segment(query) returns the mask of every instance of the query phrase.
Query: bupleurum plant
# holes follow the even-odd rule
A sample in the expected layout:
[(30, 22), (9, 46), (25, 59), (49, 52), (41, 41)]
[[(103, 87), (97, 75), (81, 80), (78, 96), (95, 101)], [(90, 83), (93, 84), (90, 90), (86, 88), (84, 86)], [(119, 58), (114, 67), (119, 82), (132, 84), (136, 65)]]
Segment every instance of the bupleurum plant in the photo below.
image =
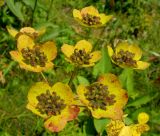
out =
[[(128, 83), (127, 79), (121, 75), (119, 77), (121, 70), (146, 70), (150, 65), (148, 62), (140, 61), (142, 54), (142, 50), (134, 43), (131, 44), (125, 40), (116, 44), (115, 47), (107, 46), (108, 44), (105, 39), (102, 47), (102, 43), (98, 42), (94, 43), (96, 39), (88, 39), (91, 37), (82, 38), (72, 45), (63, 42), (59, 47), (55, 40), (38, 41), (38, 38), (44, 34), (48, 30), (44, 28), (37, 30), (29, 26), (21, 28), (19, 31), (11, 27), (7, 26), (8, 33), (16, 40), (16, 50), (11, 50), (9, 53), (12, 59), (17, 62), (18, 66), (26, 71), (41, 73), (44, 79), (39, 78), (39, 80), (31, 86), (28, 92), (26, 108), (43, 119), (44, 124), (44, 128), (53, 133), (58, 134), (57, 132), (63, 131), (67, 125), (68, 122), (73, 121), (83, 124), (79, 116), (84, 115), (92, 119), (94, 123), (97, 121), (108, 121), (103, 123), (103, 127), (97, 132), (99, 136), (105, 135), (110, 136), (139, 136), (150, 129), (149, 125), (147, 123), (149, 120), (149, 115), (144, 112), (138, 113), (138, 123), (128, 125), (124, 120), (127, 113), (126, 113), (125, 109), (130, 98), (130, 94), (128, 90), (129, 89), (124, 82)], [(108, 27), (115, 15), (106, 15), (105, 13), (101, 13), (93, 6), (88, 6), (81, 9), (82, 10), (73, 9), (73, 19), (78, 22), (76, 25), (83, 25), (82, 29), (86, 29), (91, 30)], [(53, 76), (58, 70), (56, 69), (62, 69), (66, 72), (61, 74), (65, 79), (61, 81), (59, 77), (55, 77), (58, 82), (54, 82), (56, 79), (50, 79), (54, 81), (49, 82), (42, 72), (47, 72), (47, 75), (53, 69)], [(68, 79), (68, 77), (63, 64), (74, 67), (74, 71), (70, 70), (71, 75)], [(89, 77), (96, 68), (98, 69), (97, 76), (93, 77)], [(112, 62), (115, 64), (115, 69), (121, 69), (117, 72), (112, 69)], [(110, 71), (107, 67), (111, 67)], [(62, 66), (57, 65), (62, 63)], [(98, 37), (100, 39), (102, 35)], [(67, 42), (72, 44), (73, 42)]]

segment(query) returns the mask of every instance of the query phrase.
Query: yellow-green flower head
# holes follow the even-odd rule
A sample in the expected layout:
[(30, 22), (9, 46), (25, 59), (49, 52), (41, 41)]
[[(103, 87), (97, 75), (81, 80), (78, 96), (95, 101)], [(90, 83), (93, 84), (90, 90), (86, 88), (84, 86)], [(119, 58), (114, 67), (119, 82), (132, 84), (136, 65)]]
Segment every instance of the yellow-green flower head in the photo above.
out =
[(144, 132), (149, 130), (151, 128), (145, 123), (147, 123), (149, 119), (149, 115), (146, 113), (143, 112), (139, 114), (138, 117), (138, 122), (139, 122), (138, 124), (134, 124), (127, 126), (126, 126), (122, 120), (112, 120), (106, 127), (106, 131), (108, 135), (109, 136), (141, 136), (142, 132), (143, 134)]
[(85, 106), (89, 107), (88, 108), (91, 112), (93, 117), (98, 119), (101, 118), (121, 119), (122, 119), (123, 113), (123, 108), (126, 104), (128, 100), (128, 96), (126, 92), (122, 87), (116, 76), (112, 74), (105, 74), (101, 76), (100, 76), (97, 82), (94, 83), (88, 86), (80, 85), (78, 86), (77, 91), (79, 98)]
[(49, 41), (41, 45), (36, 45), (32, 39), (25, 35), (21, 36), (17, 39), (19, 39), (17, 45), (18, 50), (12, 51), (10, 51), (10, 54), (13, 59), (14, 60), (18, 62), (21, 68), (31, 71), (36, 72), (40, 72), (53, 68), (53, 63), (50, 61), (54, 60), (57, 54), (57, 49), (55, 43), (51, 41)]
[(125, 125), (123, 121), (119, 120), (111, 120), (111, 121), (106, 127), (107, 136), (118, 136), (119, 134), (122, 129), (123, 127), (124, 129)]
[(112, 15), (108, 15), (108, 16), (103, 13), (99, 13), (97, 9), (95, 7), (91, 6), (87, 7), (86, 7), (80, 10), (74, 9), (73, 12), (73, 16), (78, 22), (84, 26), (91, 27), (99, 27), (103, 26), (113, 17)]
[(95, 65), (95, 61), (96, 63), (99, 59), (100, 61), (101, 55), (101, 51), (97, 51), (91, 52), (92, 48), (92, 47), (91, 43), (85, 40), (79, 40), (81, 41), (77, 42), (75, 46), (70, 45), (66, 44), (63, 44), (63, 46), (61, 48), (62, 51), (66, 57), (66, 60), (75, 65), (75, 66), (82, 67), (89, 67)]
[(140, 61), (139, 61), (142, 56), (142, 52), (140, 48), (136, 45), (134, 44), (130, 44), (127, 42), (119, 42), (116, 47), (115, 49), (115, 53), (113, 50), (109, 45), (108, 48), (108, 52), (111, 59), (113, 63), (114, 63), (119, 66), (123, 68), (130, 68), (143, 70), (149, 67), (150, 64), (146, 62)]
[(44, 126), (49, 130), (53, 132), (58, 132), (62, 130), (65, 126), (67, 122), (72, 120), (76, 118), (79, 112), (79, 108), (75, 105), (74, 98), (72, 91), (68, 85), (60, 82), (58, 82), (51, 87), (46, 83), (42, 82), (38, 82), (30, 88), (28, 95), (28, 100), (27, 109), (31, 110), (34, 113), (40, 116), (45, 119)]

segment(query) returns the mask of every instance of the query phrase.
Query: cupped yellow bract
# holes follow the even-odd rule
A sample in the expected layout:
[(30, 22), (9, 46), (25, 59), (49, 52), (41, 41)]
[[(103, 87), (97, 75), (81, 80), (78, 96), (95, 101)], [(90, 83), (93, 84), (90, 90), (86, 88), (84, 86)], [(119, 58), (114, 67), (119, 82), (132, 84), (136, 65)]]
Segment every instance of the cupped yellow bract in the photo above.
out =
[(98, 81), (97, 82), (92, 84), (89, 86), (79, 85), (77, 89), (77, 91), (79, 98), (85, 106), (89, 107), (88, 108), (91, 112), (93, 117), (98, 119), (101, 118), (102, 118), (121, 119), (123, 115), (123, 108), (126, 104), (128, 100), (128, 97), (126, 92), (122, 87), (119, 82), (117, 77), (115, 75), (108, 73), (110, 74), (105, 74), (99, 77)]
[(103, 26), (113, 17), (112, 15), (108, 15), (108, 16), (103, 13), (99, 13), (97, 9), (96, 8), (92, 6), (87, 6), (89, 7), (86, 7), (80, 10), (74, 9), (73, 12), (73, 16), (78, 22), (84, 26), (91, 27), (99, 27)]
[(115, 49), (115, 53), (113, 50), (110, 45), (109, 47), (108, 45), (108, 52), (111, 59), (113, 63), (114, 63), (119, 66), (123, 68), (130, 68), (143, 70), (149, 67), (150, 64), (146, 62), (140, 61), (140, 59), (142, 56), (142, 52), (140, 48), (136, 45), (134, 44), (130, 44), (127, 42), (119, 42), (116, 47)]
[(24, 27), (20, 29), (20, 31), (17, 30), (9, 26), (7, 26), (7, 29), (10, 35), (13, 36), (13, 37), (18, 39), (19, 36), (24, 35), (28, 36), (33, 39), (34, 39), (41, 35), (45, 33), (46, 29), (44, 28), (39, 29), (41, 30), (35, 30), (34, 28), (30, 27)]
[(23, 35), (24, 36), (20, 36), (18, 41), (17, 46), (18, 50), (14, 51), (10, 51), (10, 55), (12, 56), (13, 60), (17, 61), (19, 64), (21, 68), (31, 71), (36, 72), (40, 72), (53, 68), (53, 63), (51, 61), (56, 58), (57, 53), (57, 49), (55, 43), (51, 41), (49, 41), (41, 45), (36, 45), (32, 39), (27, 36)]
[(66, 60), (75, 65), (75, 66), (82, 67), (89, 67), (95, 65), (95, 61), (96, 63), (99, 59), (100, 61), (101, 56), (101, 52), (100, 51), (96, 51), (92, 52), (91, 53), (92, 47), (91, 43), (85, 40), (81, 40), (77, 42), (75, 46), (70, 45), (66, 44), (63, 44), (63, 46), (61, 48), (62, 51), (66, 57)]
[(107, 135), (110, 136), (141, 136), (142, 132), (143, 134), (144, 132), (149, 130), (151, 128), (145, 123), (147, 123), (149, 119), (149, 115), (147, 113), (143, 112), (139, 114), (138, 117), (138, 124), (132, 124), (128, 126), (126, 126), (124, 122), (121, 120), (112, 120), (106, 127)]
[(28, 96), (28, 100), (27, 109), (31, 110), (34, 113), (40, 116), (45, 119), (44, 126), (49, 130), (53, 132), (58, 132), (62, 130), (65, 126), (67, 122), (72, 120), (76, 118), (79, 112), (79, 108), (75, 105), (74, 98), (72, 91), (68, 85), (60, 82), (55, 83), (52, 87), (47, 84), (48, 83), (42, 82), (38, 82), (32, 86), (29, 91)]

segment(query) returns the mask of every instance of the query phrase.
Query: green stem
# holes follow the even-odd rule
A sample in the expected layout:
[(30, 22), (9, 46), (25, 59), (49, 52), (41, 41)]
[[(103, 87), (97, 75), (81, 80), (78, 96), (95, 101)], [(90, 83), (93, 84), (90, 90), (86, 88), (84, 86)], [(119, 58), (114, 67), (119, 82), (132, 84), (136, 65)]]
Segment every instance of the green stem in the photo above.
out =
[(78, 67), (75, 67), (71, 74), (70, 81), (69, 79), (68, 85), (70, 86), (72, 82), (72, 81), (74, 78), (78, 70)]
[(48, 10), (46, 20), (50, 19), (49, 18), (50, 11), (52, 8), (53, 0), (51, 0), (50, 6)]
[[(93, 50), (95, 50), (100, 46), (98, 46), (100, 43), (101, 39), (98, 39), (96, 42), (94, 48), (93, 46)], [(103, 36), (105, 32), (106, 27), (104, 27), (99, 35), (99, 36), (103, 37)]]
[(10, 62), (8, 67), (7, 68), (3, 70), (3, 74), (4, 76), (8, 74), (11, 70), (13, 67), (13, 65), (14, 67), (16, 63), (17, 62), (14, 61)]
[(42, 71), (41, 74), (46, 83), (48, 83), (48, 81), (44, 74), (43, 73)]
[(35, 2), (32, 15), (31, 20), (31, 25), (33, 25), (33, 20), (35, 11), (37, 4), (38, 0), (35, 0)]

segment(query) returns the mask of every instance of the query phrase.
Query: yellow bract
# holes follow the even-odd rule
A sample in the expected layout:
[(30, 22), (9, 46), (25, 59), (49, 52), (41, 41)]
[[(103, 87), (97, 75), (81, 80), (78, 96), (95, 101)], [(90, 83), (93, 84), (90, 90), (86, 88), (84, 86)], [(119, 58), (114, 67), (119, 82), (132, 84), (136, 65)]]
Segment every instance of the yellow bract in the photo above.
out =
[[(149, 115), (147, 113), (143, 112), (139, 114), (138, 117), (138, 122), (139, 120), (141, 121), (137, 124), (133, 124), (128, 126), (126, 126), (122, 120), (112, 120), (106, 127), (106, 129), (108, 136), (141, 136), (141, 134), (150, 129), (148, 125), (145, 123), (147, 123), (149, 119)], [(145, 117), (142, 117), (143, 116)]]
[[(28, 100), (27, 109), (31, 110), (34, 113), (44, 118), (45, 120), (44, 127), (53, 132), (58, 132), (62, 130), (65, 126), (68, 120), (69, 121), (70, 121), (76, 118), (79, 112), (79, 108), (78, 107), (73, 104), (75, 104), (74, 100), (74, 96), (71, 89), (70, 88), (67, 84), (64, 84), (60, 82), (58, 82), (51, 87), (46, 83), (42, 82), (38, 82), (32, 86), (29, 91), (28, 96)], [(52, 113), (54, 112), (57, 112), (58, 106), (60, 106), (63, 102), (64, 103), (63, 108), (56, 114)], [(55, 100), (56, 101), (59, 102), (59, 105), (54, 105)], [(48, 105), (49, 105), (47, 108), (45, 107)], [(43, 109), (39, 109), (39, 107), (41, 108)], [(41, 101), (41, 106), (40, 104)], [(61, 100), (61, 104), (60, 103)], [(44, 106), (43, 104), (44, 102)]]
[(13, 36), (13, 37), (18, 39), (18, 37), (22, 35), (26, 35), (33, 39), (34, 39), (39, 36), (45, 33), (46, 29), (44, 28), (39, 29), (41, 30), (35, 30), (34, 28), (30, 27), (24, 27), (19, 30), (21, 31), (18, 31), (15, 29), (9, 26), (7, 26), (7, 29), (10, 35)]
[(105, 25), (108, 21), (112, 19), (113, 16), (112, 15), (108, 15), (108, 16), (102, 13), (99, 13), (97, 9), (95, 7), (91, 6), (87, 7), (86, 7), (80, 10), (74, 9), (73, 12), (73, 16), (78, 22), (84, 26), (91, 27), (100, 27)]
[(74, 46), (66, 44), (63, 44), (63, 46), (61, 48), (62, 51), (66, 57), (66, 60), (75, 65), (79, 67), (89, 67), (95, 65), (95, 61), (96, 63), (99, 59), (100, 61), (101, 56), (101, 52), (100, 51), (96, 51), (92, 52), (91, 53), (92, 47), (91, 43), (85, 40), (81, 40)]
[(108, 45), (108, 53), (113, 63), (114, 63), (119, 66), (123, 68), (130, 68), (143, 70), (149, 67), (150, 64), (146, 62), (140, 61), (139, 61), (142, 56), (142, 52), (140, 48), (136, 45), (132, 44), (130, 44), (127, 42), (121, 42), (119, 43), (118, 43), (115, 49), (115, 53), (113, 50), (110, 45), (109, 47)]
[[(103, 90), (102, 88), (103, 92), (104, 90), (103, 95), (99, 96), (100, 97), (104, 97), (104, 94), (106, 91), (106, 94), (108, 94), (108, 96), (106, 95), (105, 99), (107, 100), (106, 103), (109, 103), (100, 108), (99, 107), (95, 109), (92, 107), (91, 107), (89, 99), (87, 99), (86, 93), (89, 91), (88, 86), (80, 85), (78, 86), (77, 90), (78, 96), (79, 94), (79, 99), (81, 100), (83, 104), (89, 108), (92, 114), (92, 116), (99, 119), (100, 118), (106, 118), (117, 119), (121, 119), (123, 115), (123, 111), (122, 109), (126, 104), (128, 100), (128, 98), (127, 94), (125, 90), (121, 88), (120, 82), (119, 82), (117, 77), (115, 75), (111, 74), (105, 74), (101, 76), (100, 76), (97, 83), (99, 83), (101, 87), (104, 86), (106, 87)], [(96, 90), (99, 92), (100, 92), (100, 90)], [(96, 105), (96, 100), (95, 103)], [(98, 96), (94, 96), (96, 97)], [(96, 99), (98, 98), (94, 98)], [(98, 101), (97, 102), (98, 104)]]

